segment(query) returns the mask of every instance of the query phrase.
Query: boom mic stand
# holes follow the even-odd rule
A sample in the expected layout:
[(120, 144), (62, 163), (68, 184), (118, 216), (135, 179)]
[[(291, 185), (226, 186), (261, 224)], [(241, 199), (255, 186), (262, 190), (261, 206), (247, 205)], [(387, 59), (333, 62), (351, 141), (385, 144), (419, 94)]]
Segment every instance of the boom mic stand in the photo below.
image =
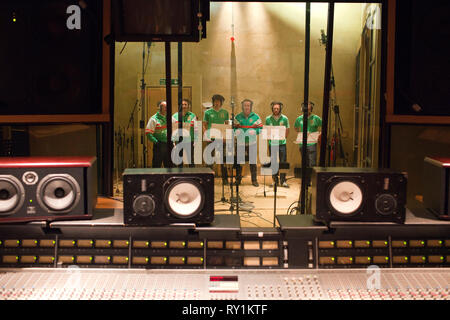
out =
[(142, 64), (142, 77), (140, 81), (141, 83), (140, 89), (141, 91), (140, 101), (141, 113), (141, 119), (139, 125), (141, 132), (141, 138), (140, 142), (142, 146), (143, 150), (142, 156), (143, 156), (142, 162), (144, 169), (146, 166), (147, 154), (147, 150), (145, 136), (145, 122), (146, 116), (145, 118), (146, 113), (145, 106), (145, 91), (146, 87), (145, 78), (145, 74), (150, 53), (151, 42), (147, 42), (147, 64), (145, 61), (145, 47), (146, 43), (143, 41)]
[[(231, 137), (233, 144), (233, 163), (231, 172), (230, 187), (231, 194), (230, 198), (230, 202), (231, 204), (230, 209), (231, 213), (233, 213), (234, 207), (234, 202), (236, 202), (236, 214), (239, 215), (239, 186), (237, 183), (237, 178), (234, 174), (234, 170), (236, 170), (236, 176), (237, 174), (237, 170), (238, 166), (237, 161), (237, 142), (235, 138), (235, 129), (236, 129), (234, 112), (235, 106), (234, 102), (234, 98), (232, 95), (231, 100), (231, 106), (232, 110), (231, 117), (232, 129), (232, 133)], [(236, 187), (236, 198), (234, 201), (233, 192), (233, 185), (237, 186)]]
[(135, 132), (135, 123), (134, 116), (138, 102), (140, 100), (137, 99), (133, 108), (130, 115), (129, 121), (127, 127), (127, 131), (131, 125), (132, 131), (130, 139), (130, 145), (132, 156), (132, 162), (131, 167), (134, 168), (136, 167), (135, 150), (134, 146), (135, 142), (134, 138)]
[(339, 146), (339, 152), (340, 156), (343, 160), (343, 165), (347, 167), (347, 160), (344, 151), (342, 143), (342, 134), (343, 128), (342, 121), (340, 115), (339, 109), (339, 105), (334, 105), (333, 110), (335, 114), (335, 128), (334, 135), (333, 135), (335, 140), (334, 149), (334, 154), (333, 165), (336, 166), (337, 154), (336, 148), (336, 144), (340, 145)]

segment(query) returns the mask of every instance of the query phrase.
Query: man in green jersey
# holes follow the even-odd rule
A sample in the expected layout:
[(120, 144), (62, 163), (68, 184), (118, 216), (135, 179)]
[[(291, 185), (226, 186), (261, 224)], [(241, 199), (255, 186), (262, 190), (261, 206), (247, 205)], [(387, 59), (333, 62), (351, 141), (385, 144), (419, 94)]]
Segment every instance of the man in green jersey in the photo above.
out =
[[(269, 152), (274, 159), (278, 157), (280, 162), (287, 162), (286, 139), (289, 132), (289, 121), (287, 117), (282, 113), (283, 103), (276, 101), (271, 102), (271, 103), (272, 115), (267, 116), (265, 121), (265, 125), (270, 126), (282, 126), (286, 127), (284, 139), (278, 140), (269, 140)], [(278, 176), (278, 172), (273, 175), (273, 179), (274, 183), (287, 188), (289, 187), (286, 181), (286, 174), (281, 172), (279, 181)], [(273, 155), (271, 153), (271, 145), (278, 145), (278, 150), (277, 154)]]
[[(187, 152), (187, 156), (189, 163), (189, 167), (194, 167), (194, 160), (193, 162), (194, 154), (193, 148), (194, 144), (194, 121), (196, 121), (196, 115), (190, 111), (191, 103), (189, 99), (182, 99), (181, 109), (181, 116), (178, 111), (172, 117), (172, 127), (175, 133), (172, 136), (172, 140), (176, 143), (186, 143), (190, 146), (186, 148)], [(187, 136), (187, 132), (179, 132), (180, 119), (183, 124), (189, 124), (189, 131)]]
[[(262, 129), (263, 125), (260, 116), (253, 112), (252, 113), (253, 101), (249, 99), (244, 99), (241, 103), (242, 108), (242, 112), (238, 114), (235, 118), (235, 127), (237, 128), (236, 132), (238, 144), (245, 143), (245, 160), (249, 162), (250, 152), (250, 145), (256, 144), (256, 135), (258, 135)], [(259, 186), (257, 179), (257, 165), (250, 160), (250, 168), (252, 185), (256, 187)], [(238, 165), (237, 169), (236, 178), (236, 183), (240, 184), (242, 177), (242, 166)], [(256, 147), (255, 150), (255, 155), (256, 157)], [(238, 153), (239, 149), (235, 151)]]
[[(221, 94), (216, 94), (212, 96), (212, 101), (213, 107), (205, 111), (203, 119), (203, 131), (206, 135), (206, 139), (210, 139), (209, 129), (210, 129), (213, 123), (218, 124), (225, 124), (225, 122), (229, 120), (229, 115), (228, 111), (222, 108), (225, 99)], [(228, 185), (228, 174), (226, 166), (224, 164), (220, 164), (220, 166), (222, 177), (222, 181), (224, 185)], [(226, 157), (225, 152), (226, 148), (225, 144), (225, 140), (224, 140), (222, 151), (223, 149), (223, 163), (225, 163)], [(222, 138), (225, 139), (225, 137)]]
[[(320, 134), (321, 130), (322, 123), (322, 119), (318, 116), (312, 113), (314, 105), (314, 102), (308, 102), (308, 119), (307, 132), (309, 137), (311, 133), (315, 133), (316, 132)], [(316, 165), (317, 153), (317, 141), (307, 143), (306, 151), (307, 153), (307, 167), (313, 167)], [(297, 132), (303, 132), (303, 115), (300, 115), (296, 120), (294, 126)], [(302, 144), (300, 144), (300, 152), (302, 155)]]
[(149, 120), (147, 124), (145, 132), (147, 137), (153, 144), (153, 149), (152, 168), (160, 168), (164, 163), (164, 167), (167, 168), (171, 166), (171, 162), (170, 157), (168, 154), (167, 137), (167, 132), (166, 117), (167, 105), (165, 100), (160, 100), (157, 104), (158, 110)]

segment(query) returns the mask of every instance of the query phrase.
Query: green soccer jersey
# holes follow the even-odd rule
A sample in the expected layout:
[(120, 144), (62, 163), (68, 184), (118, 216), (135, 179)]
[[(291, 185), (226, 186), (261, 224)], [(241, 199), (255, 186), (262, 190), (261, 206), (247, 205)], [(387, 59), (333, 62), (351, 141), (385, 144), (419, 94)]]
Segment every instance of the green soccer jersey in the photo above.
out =
[[(247, 131), (252, 130), (254, 131), (254, 135), (251, 136), (248, 134), (245, 135), (245, 143), (252, 143), (256, 142), (256, 135), (259, 134), (262, 129), (263, 125), (259, 115), (253, 112), (250, 113), (248, 117), (245, 117), (244, 113), (242, 112), (236, 116), (235, 119), (239, 124), (240, 126), (237, 130), (236, 135), (245, 134)], [(237, 136), (238, 142), (244, 142)]]
[(167, 142), (167, 128), (166, 117), (162, 115), (158, 112), (149, 119), (145, 132), (148, 139), (154, 143), (161, 142)]
[[(217, 111), (213, 108), (211, 108), (205, 111), (203, 121), (207, 123), (207, 130), (208, 130), (212, 127), (211, 126), (213, 123), (218, 124), (223, 124), (226, 122), (225, 121), (229, 120), (229, 115), (228, 111), (222, 108), (221, 108)], [(210, 137), (209, 132), (207, 134), (207, 138), (209, 138)]]
[[(184, 123), (188, 123), (190, 126), (190, 137), (191, 141), (194, 141), (194, 121), (196, 121), (196, 116), (194, 113), (187, 111), (189, 112), (186, 112), (182, 119), (183, 124)], [(179, 127), (179, 114), (177, 111), (172, 117), (172, 128), (174, 131), (174, 129)], [(173, 142), (174, 141), (178, 140), (178, 138), (176, 134), (172, 135), (172, 137)]]
[[(265, 121), (265, 125), (272, 126), (283, 126), (287, 128), (289, 128), (289, 122), (288, 118), (284, 115), (281, 114), (279, 118), (277, 119), (272, 115), (268, 116)], [(281, 139), (283, 140), (269, 140), (269, 145), (273, 144), (274, 145), (285, 145), (286, 143), (286, 139)]]
[[(314, 114), (313, 114), (308, 117), (308, 121), (307, 132), (310, 133), (317, 132), (322, 125), (322, 121), (320, 117)], [(300, 128), (300, 132), (304, 131), (303, 130), (303, 114), (296, 119), (294, 126), (296, 128)], [(307, 143), (308, 146), (316, 144), (317, 143)]]

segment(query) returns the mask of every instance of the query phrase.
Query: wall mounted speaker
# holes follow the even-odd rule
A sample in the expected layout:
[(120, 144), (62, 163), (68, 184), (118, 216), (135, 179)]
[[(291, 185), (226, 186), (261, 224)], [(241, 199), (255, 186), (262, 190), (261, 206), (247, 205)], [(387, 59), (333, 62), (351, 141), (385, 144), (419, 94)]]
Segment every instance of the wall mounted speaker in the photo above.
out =
[(209, 2), (196, 0), (112, 0), (112, 14), (114, 33), (114, 37), (116, 41), (148, 41), (159, 42), (163, 41), (176, 42), (197, 42), (200, 40), (199, 23), (206, 24), (206, 19), (209, 18)]
[(208, 224), (214, 220), (214, 172), (208, 168), (149, 168), (147, 169), (126, 169), (123, 174), (124, 192), (124, 224), (129, 225), (149, 226), (164, 225), (176, 223), (185, 223)]
[(407, 175), (403, 173), (385, 169), (357, 168), (340, 168), (332, 167), (328, 168), (314, 167), (312, 174), (312, 212), (315, 216), (315, 220), (327, 223), (333, 221), (389, 222), (404, 223), (405, 217)]
[(97, 194), (97, 184), (96, 157), (17, 157), (15, 158), (0, 158), (0, 223), (35, 221), (46, 221), (76, 219), (87, 219), (92, 217), (93, 210), (96, 204)]
[(423, 198), (424, 206), (439, 218), (445, 220), (450, 220), (450, 158), (438, 157), (426, 157), (424, 160), (423, 193)]

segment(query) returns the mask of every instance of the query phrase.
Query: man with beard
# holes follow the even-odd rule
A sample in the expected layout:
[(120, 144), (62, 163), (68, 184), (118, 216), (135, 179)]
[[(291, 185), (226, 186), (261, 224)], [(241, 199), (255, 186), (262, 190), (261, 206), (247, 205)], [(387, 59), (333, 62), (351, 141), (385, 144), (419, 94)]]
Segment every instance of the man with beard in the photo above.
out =
[[(203, 119), (203, 131), (205, 134), (207, 139), (211, 139), (209, 132), (213, 123), (218, 124), (225, 124), (225, 122), (229, 120), (229, 115), (228, 111), (223, 108), (223, 103), (225, 99), (222, 95), (218, 94), (212, 95), (212, 101), (213, 107), (205, 111)], [(220, 164), (223, 185), (228, 185), (228, 175), (227, 168), (225, 164)], [(226, 159), (225, 150), (226, 150), (225, 145), (225, 141), (223, 144), (223, 157), (224, 163)]]
[[(172, 126), (173, 130), (176, 130), (176, 134), (172, 135), (172, 140), (179, 144), (181, 139), (183, 143), (189, 143), (188, 159), (190, 159), (189, 167), (194, 167), (194, 148), (193, 150), (194, 142), (194, 121), (196, 121), (196, 115), (190, 111), (191, 104), (190, 100), (186, 99), (182, 99), (182, 107), (181, 116), (178, 111), (172, 117)], [(184, 124), (188, 124), (190, 128), (188, 136), (182, 136), (182, 133), (178, 132), (180, 120)]]
[[(282, 114), (283, 103), (278, 101), (272, 101), (271, 104), (272, 114), (267, 117), (265, 121), (265, 125), (270, 126), (282, 126), (286, 127), (285, 135), (284, 139), (278, 140), (269, 140), (269, 151), (271, 158), (275, 159), (279, 158), (279, 162), (287, 162), (286, 139), (289, 132), (289, 122), (288, 117)], [(278, 178), (278, 172), (273, 175), (274, 184), (284, 187), (289, 188), (289, 187), (286, 181), (286, 173), (280, 173), (280, 181)], [(276, 155), (271, 154), (271, 145), (278, 145), (278, 150)]]

